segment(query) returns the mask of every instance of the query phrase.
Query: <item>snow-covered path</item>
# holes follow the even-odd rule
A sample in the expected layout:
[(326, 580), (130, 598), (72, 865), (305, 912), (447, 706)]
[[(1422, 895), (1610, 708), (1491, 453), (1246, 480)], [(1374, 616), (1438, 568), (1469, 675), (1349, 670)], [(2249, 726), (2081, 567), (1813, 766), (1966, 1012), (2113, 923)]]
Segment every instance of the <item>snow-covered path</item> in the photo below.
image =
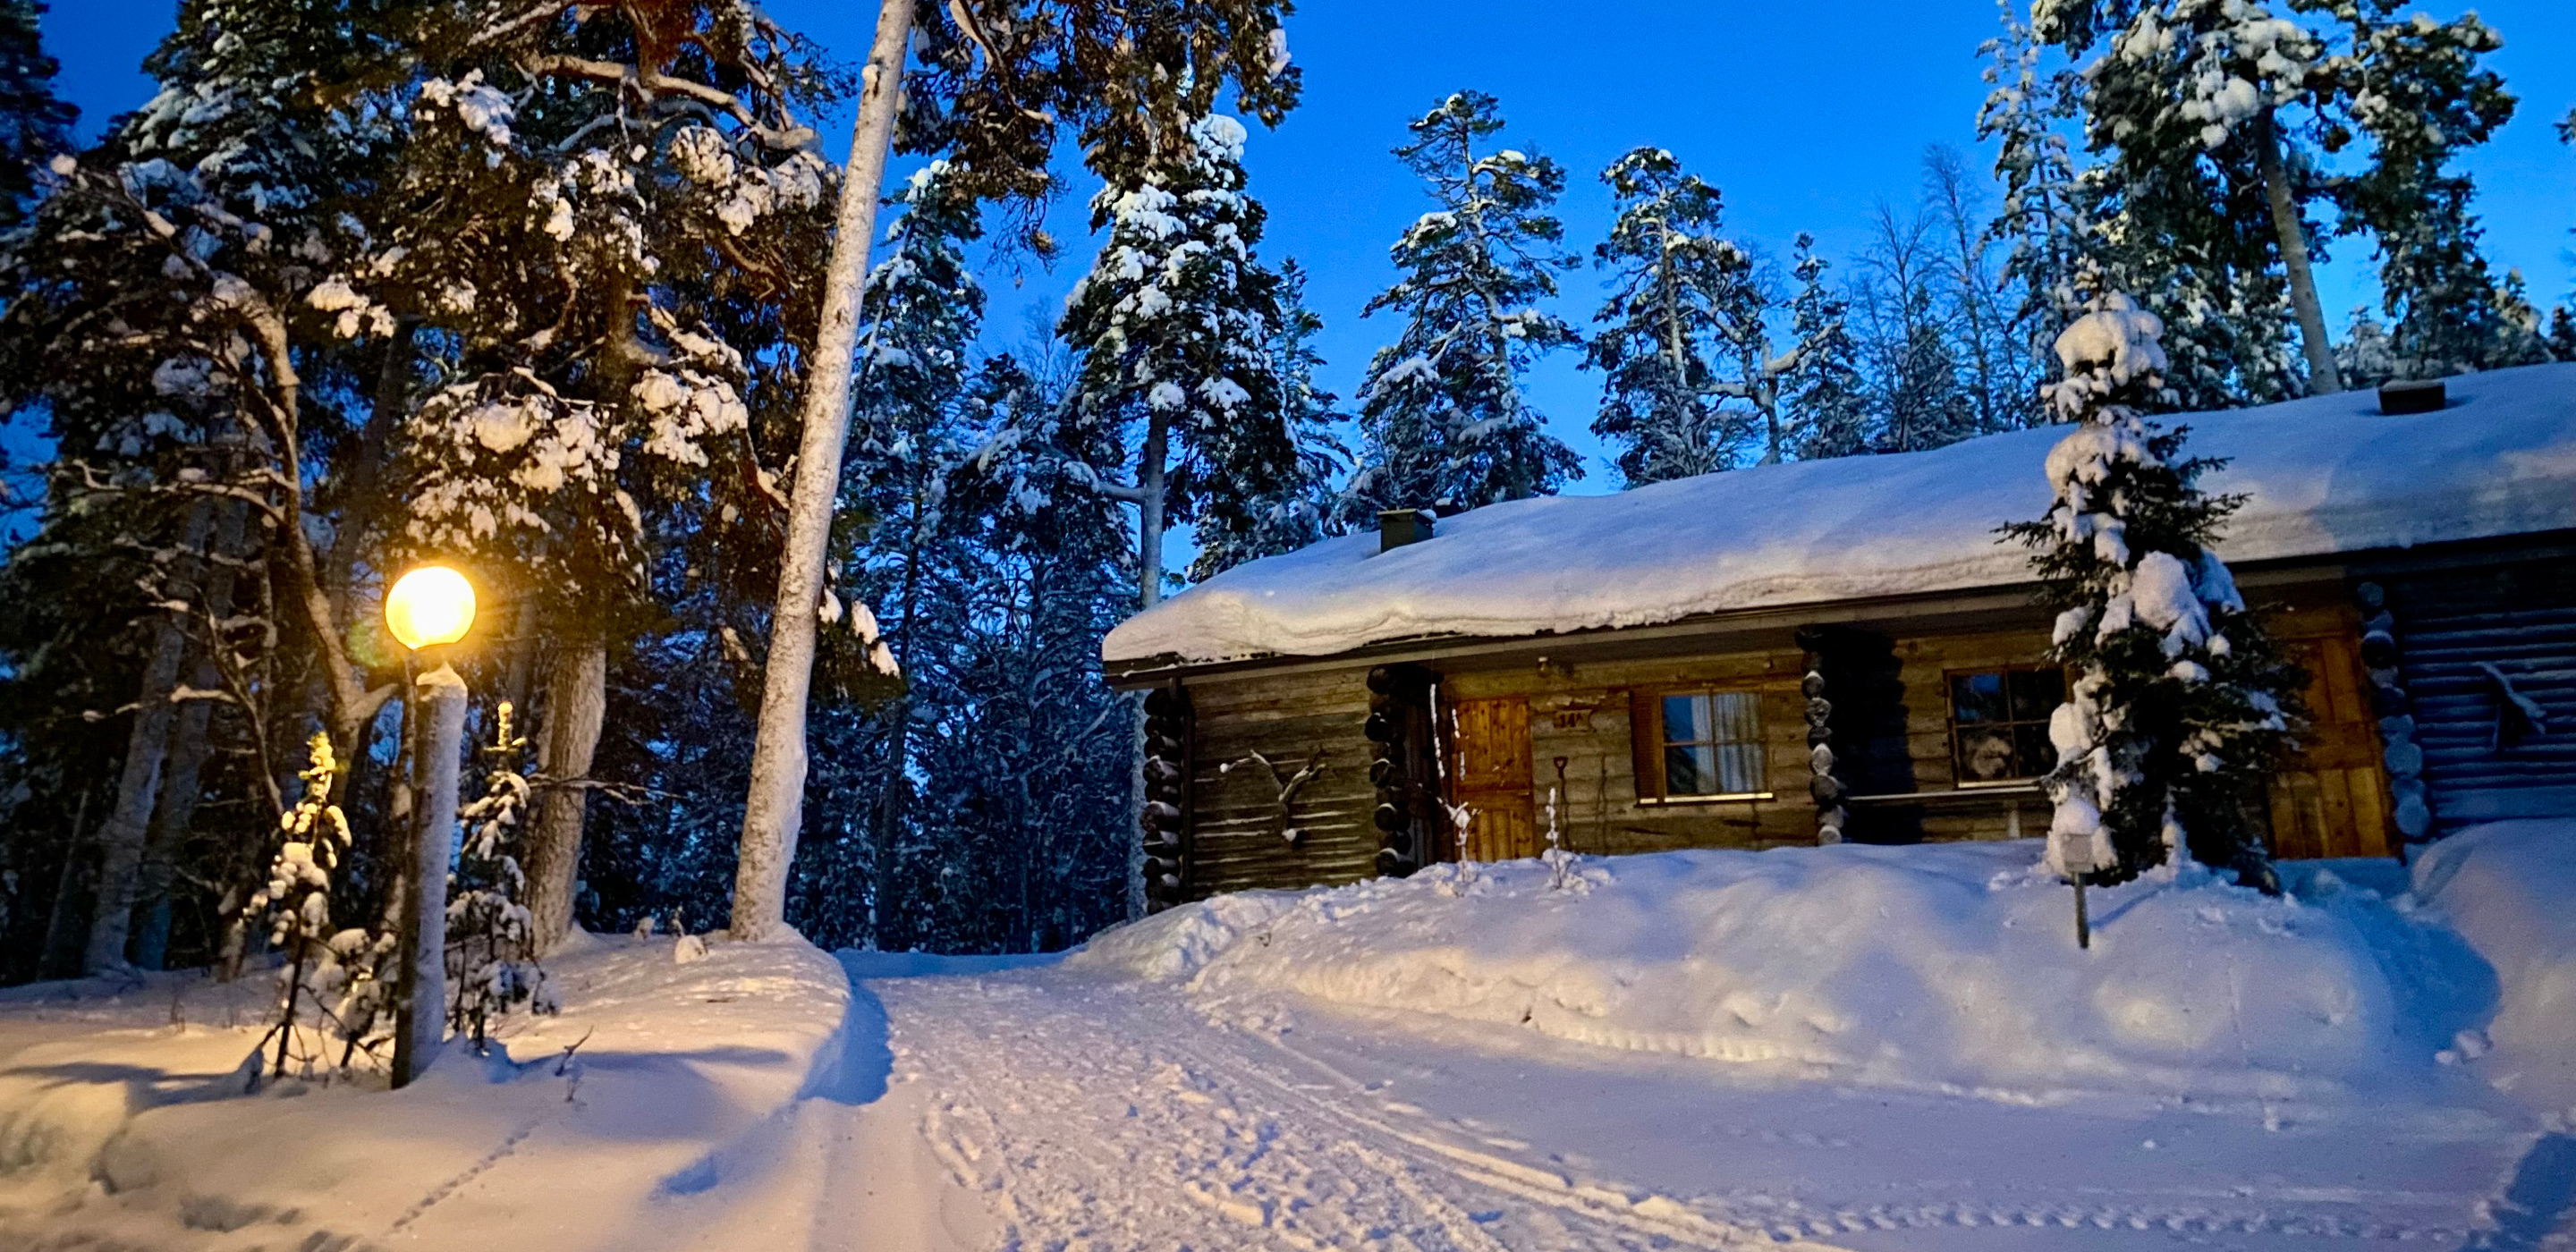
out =
[[(875, 977), (901, 967), (851, 952), (860, 1039), (843, 1092), (807, 1102), (756, 1185), (738, 1188), (701, 1223), (674, 1223), (675, 1247), (1148, 1249), (1193, 1248), (1585, 1249), (1822, 1246), (1855, 1249), (2478, 1247), (2576, 1247), (2576, 1231), (2476, 1234), (2482, 1213), (2517, 1184), (2565, 1220), (2567, 1138), (2522, 1131), (2486, 1112), (2433, 1108), (2214, 1110), (2148, 1102), (2041, 1107), (1800, 1083), (1741, 1084), (1703, 1062), (1647, 1061), (1530, 1037), (1239, 1001), (1206, 1015), (1162, 987), (1054, 966), (947, 976)], [(864, 1038), (881, 1010), (885, 1051)]]

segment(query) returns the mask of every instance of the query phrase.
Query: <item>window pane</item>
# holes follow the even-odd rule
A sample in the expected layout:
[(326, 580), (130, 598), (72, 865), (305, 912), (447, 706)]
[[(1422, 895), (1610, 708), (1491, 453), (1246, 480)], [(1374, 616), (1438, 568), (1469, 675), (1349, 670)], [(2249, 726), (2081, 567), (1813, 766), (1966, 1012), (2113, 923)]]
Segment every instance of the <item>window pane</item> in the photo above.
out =
[(2056, 668), (2013, 672), (2009, 676), (2012, 716), (2015, 721), (2045, 721), (2063, 700), (2064, 674)]
[(1666, 743), (1690, 743), (1707, 741), (1706, 696), (1678, 695), (1663, 697), (1663, 738)]
[(1963, 726), (1959, 732), (1960, 769), (1964, 780), (1979, 782), (1995, 781), (2015, 777), (2015, 744), (2007, 729), (1974, 729)]
[(1762, 753), (1759, 743), (1745, 742), (1716, 747), (1717, 785), (1714, 791), (1719, 794), (1751, 794), (1765, 790), (1762, 775)]
[(2045, 726), (2034, 723), (2015, 727), (2017, 766), (2017, 776), (2034, 777), (2047, 773), (2054, 768), (2056, 761), (2054, 747), (2050, 744)]
[(1953, 717), (1958, 722), (1964, 724), (2007, 720), (2003, 673), (1955, 674), (1952, 679)]
[(1760, 737), (1757, 714), (1757, 699), (1752, 692), (1712, 692), (1708, 697), (1712, 715), (1712, 739), (1721, 744), (1758, 744)]
[(1687, 746), (1668, 746), (1665, 750), (1665, 795), (1675, 796), (1708, 794), (1708, 780), (1700, 767), (1700, 753), (1706, 750)]

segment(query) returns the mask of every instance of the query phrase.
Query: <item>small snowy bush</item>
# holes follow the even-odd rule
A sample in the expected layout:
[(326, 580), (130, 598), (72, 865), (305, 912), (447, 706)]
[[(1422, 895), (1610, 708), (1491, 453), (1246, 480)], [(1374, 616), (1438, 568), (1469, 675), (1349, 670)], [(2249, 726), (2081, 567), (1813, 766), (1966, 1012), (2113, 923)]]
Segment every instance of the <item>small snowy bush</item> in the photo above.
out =
[(518, 828), (528, 806), (531, 784), (517, 766), (527, 739), (513, 734), (512, 706), (504, 700), (497, 708), (495, 742), (485, 750), (492, 762), (484, 794), (458, 813), (465, 830), (458, 863), (448, 885), (447, 975), (455, 991), (449, 1014), (451, 1029), (471, 1036), (478, 1050), (484, 1045), (490, 1019), (522, 1004), (542, 1015), (559, 1007), (535, 956), (531, 913), (521, 901), (526, 882), (516, 855)]
[(394, 935), (361, 927), (333, 930), (330, 916), (334, 876), (353, 842), (344, 813), (329, 799), (340, 768), (327, 734), (316, 732), (310, 742), (310, 766), (299, 775), (304, 784), (303, 798), (280, 819), (282, 838), (264, 886), (247, 902), (238, 924), (265, 924), (271, 946), (285, 955), (277, 1020), (256, 1050), (263, 1053), (273, 1039), (277, 1049), (270, 1076), (285, 1076), (291, 1060), (308, 1074), (319, 1066), (341, 1071), (363, 1056), (373, 1061), (390, 1040), (395, 1016)]

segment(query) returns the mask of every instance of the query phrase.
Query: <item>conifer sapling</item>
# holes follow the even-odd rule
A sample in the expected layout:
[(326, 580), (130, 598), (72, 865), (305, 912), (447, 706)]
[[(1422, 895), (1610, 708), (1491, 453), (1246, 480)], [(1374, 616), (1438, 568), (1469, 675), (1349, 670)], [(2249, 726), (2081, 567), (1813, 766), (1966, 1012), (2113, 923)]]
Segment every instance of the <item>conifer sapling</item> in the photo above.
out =
[(2282, 662), (2211, 546), (2240, 499), (2200, 492), (2194, 480), (2218, 462), (2180, 457), (2187, 429), (2161, 430), (2138, 412), (2162, 391), (2161, 323), (2122, 293), (2098, 295), (2055, 342), (2065, 377), (2042, 392), (2054, 417), (2077, 425), (2049, 454), (2045, 467), (2057, 500), (2046, 519), (2005, 528), (2036, 551), (2032, 560), (2057, 611), (2050, 656), (2071, 670), (2070, 693), (2049, 724), (2059, 762), (2043, 781), (2054, 807), (2046, 864), (2079, 882), (2107, 886), (2184, 857), (2231, 870), (2242, 884), (2277, 891), (2254, 809), (2272, 755), (2288, 741), (2301, 674)]

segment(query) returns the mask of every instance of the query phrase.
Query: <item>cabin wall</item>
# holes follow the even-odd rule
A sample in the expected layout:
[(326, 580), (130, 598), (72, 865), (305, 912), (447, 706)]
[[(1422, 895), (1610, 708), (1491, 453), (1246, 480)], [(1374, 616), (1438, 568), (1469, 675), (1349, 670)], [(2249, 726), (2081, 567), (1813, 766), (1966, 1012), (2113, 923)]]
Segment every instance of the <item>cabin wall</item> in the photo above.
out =
[[(1369, 707), (1364, 670), (1352, 669), (1310, 674), (1204, 680), (1189, 684), (1194, 723), (1191, 769), (1192, 831), (1184, 896), (1195, 898), (1248, 888), (1346, 884), (1375, 874), (1379, 838), (1370, 818), (1377, 796), (1366, 775), (1371, 750), (1360, 729)], [(1291, 778), (1311, 763), (1321, 766), (1284, 811), (1279, 801), (1282, 777)], [(1289, 828), (1301, 832), (1293, 845), (1283, 834)]]
[[(1552, 816), (1561, 845), (1581, 855), (1617, 855), (1701, 847), (1764, 848), (1815, 842), (1804, 675), (1821, 662), (1834, 715), (1836, 772), (1849, 797), (1853, 841), (1907, 843), (2038, 836), (2047, 829), (2050, 808), (2035, 783), (1960, 786), (1953, 750), (1950, 675), (2044, 664), (2047, 632), (2034, 621), (2008, 628), (1890, 636), (1845, 626), (1826, 636), (1739, 635), (1700, 655), (1645, 659), (1431, 660), (1443, 722), (1465, 700), (1526, 700), (1534, 826), (1542, 848)], [(1367, 775), (1374, 749), (1362, 731), (1371, 706), (1364, 666), (1301, 673), (1207, 677), (1188, 683), (1194, 713), (1190, 868), (1184, 894), (1191, 899), (1246, 888), (1348, 883), (1380, 873), (1377, 791)], [(2308, 698), (2321, 723), (2275, 781), (2272, 815), (2279, 854), (2289, 856), (2377, 855), (2389, 851), (2387, 786), (2357, 649), (2359, 619), (2340, 578), (2253, 593), (2273, 633), (2312, 676)], [(1767, 792), (1749, 799), (1640, 801), (1631, 720), (1634, 694), (1704, 686), (1757, 692)], [(1313, 762), (1322, 768), (1283, 811), (1280, 782)], [(1454, 847), (1432, 847), (1432, 860), (1455, 857)]]
[[(1815, 810), (1810, 794), (1802, 694), (1803, 654), (1793, 646), (1709, 656), (1460, 672), (1443, 676), (1442, 701), (1516, 697), (1529, 699), (1532, 772), (1540, 838), (1544, 841), (1551, 788), (1557, 792), (1557, 823), (1562, 843), (1578, 853), (1611, 855), (1699, 847), (1766, 847), (1814, 842)], [(1695, 686), (1743, 687), (1758, 692), (1768, 798), (1639, 803), (1631, 733), (1631, 692), (1637, 689)], [(1554, 762), (1566, 761), (1561, 782)]]

